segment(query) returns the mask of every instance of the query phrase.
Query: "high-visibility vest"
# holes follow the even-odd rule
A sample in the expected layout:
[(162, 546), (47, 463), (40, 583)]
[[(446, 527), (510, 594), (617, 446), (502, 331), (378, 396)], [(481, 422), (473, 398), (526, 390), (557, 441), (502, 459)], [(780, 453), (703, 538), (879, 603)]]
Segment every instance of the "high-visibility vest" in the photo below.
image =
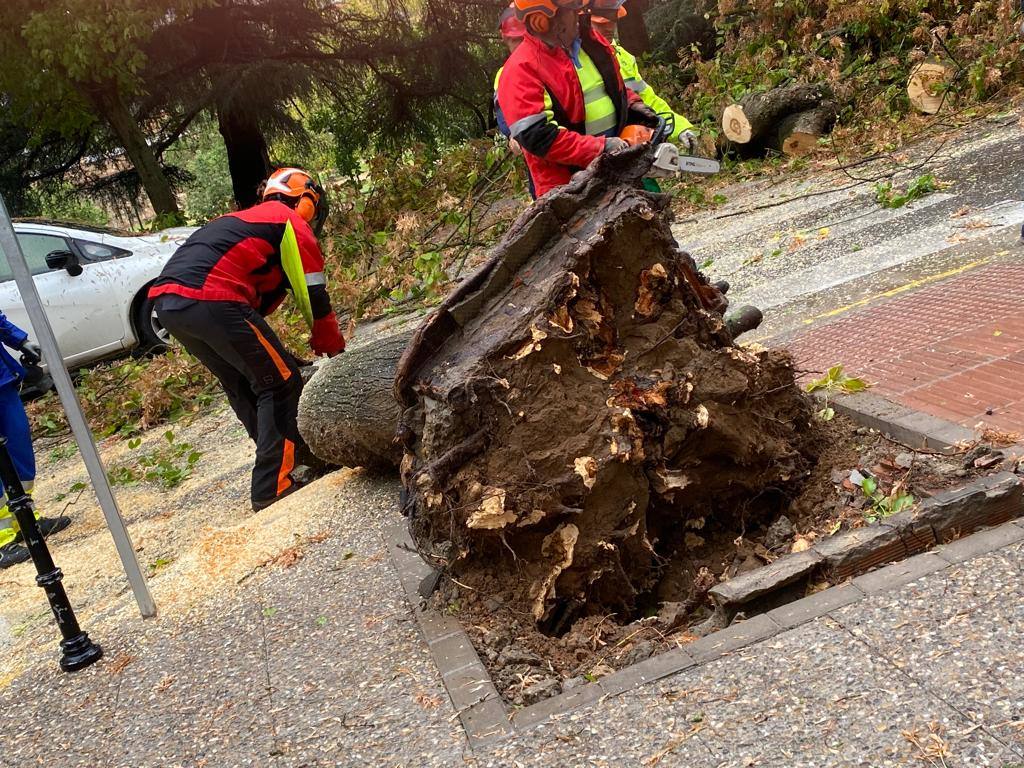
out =
[(602, 135), (616, 128), (618, 122), (616, 113), (615, 104), (607, 92), (602, 76), (594, 63), (584, 50), (579, 50), (579, 56), (580, 66), (576, 68), (585, 103), (585, 131), (588, 135), (597, 136)]

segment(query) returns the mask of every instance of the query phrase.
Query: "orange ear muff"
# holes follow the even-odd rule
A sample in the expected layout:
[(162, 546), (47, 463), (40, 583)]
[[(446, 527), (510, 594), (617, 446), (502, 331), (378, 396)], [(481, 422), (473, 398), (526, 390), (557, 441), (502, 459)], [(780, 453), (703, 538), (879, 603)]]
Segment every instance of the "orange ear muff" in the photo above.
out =
[(528, 26), (534, 33), (544, 34), (548, 32), (550, 28), (550, 20), (542, 13), (537, 12), (529, 15), (526, 20)]
[(296, 205), (295, 209), (299, 216), (303, 218), (306, 222), (310, 222), (316, 217), (316, 202), (309, 196), (304, 195)]

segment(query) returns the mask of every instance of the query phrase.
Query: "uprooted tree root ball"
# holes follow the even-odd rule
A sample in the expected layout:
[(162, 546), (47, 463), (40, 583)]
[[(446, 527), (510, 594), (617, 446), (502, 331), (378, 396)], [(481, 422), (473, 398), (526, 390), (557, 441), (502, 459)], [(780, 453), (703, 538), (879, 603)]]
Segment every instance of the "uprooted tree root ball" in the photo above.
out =
[(605, 159), (521, 215), (486, 265), (462, 286), (422, 325), (399, 363), (395, 392), (405, 407), (400, 433), (405, 451), (401, 469), (413, 535), (422, 551), (459, 583), (533, 618), (545, 633), (561, 634), (580, 618), (613, 613), (625, 621), (655, 601), (662, 578), (685, 583), (695, 601), (713, 584), (689, 556), (712, 532), (744, 524), (760, 525), (779, 509), (779, 497), (795, 497), (817, 457), (810, 403), (795, 385), (791, 360), (786, 353), (734, 346), (715, 301), (722, 300), (672, 238), (666, 198), (641, 191), (638, 183), (650, 160), (634, 151)]

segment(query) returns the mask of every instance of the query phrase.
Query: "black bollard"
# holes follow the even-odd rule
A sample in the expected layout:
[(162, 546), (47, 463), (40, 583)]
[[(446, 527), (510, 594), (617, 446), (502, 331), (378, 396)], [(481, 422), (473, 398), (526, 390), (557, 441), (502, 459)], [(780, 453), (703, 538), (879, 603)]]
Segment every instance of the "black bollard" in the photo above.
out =
[(62, 584), (62, 572), (56, 567), (36, 522), (32, 500), (25, 491), (7, 449), (7, 438), (0, 436), (0, 479), (8, 496), (8, 504), (17, 521), (37, 571), (36, 581), (45, 591), (57, 624), (62, 634), (60, 666), (64, 671), (71, 672), (82, 669), (99, 660), (103, 654), (101, 647), (90, 640), (86, 632), (82, 631)]

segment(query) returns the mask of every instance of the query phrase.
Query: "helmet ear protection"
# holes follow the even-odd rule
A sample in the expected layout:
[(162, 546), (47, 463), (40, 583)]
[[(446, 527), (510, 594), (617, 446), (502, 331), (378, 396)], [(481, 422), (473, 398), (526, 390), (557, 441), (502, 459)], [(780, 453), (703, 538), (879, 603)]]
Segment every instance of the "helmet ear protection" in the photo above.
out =
[(550, 28), (550, 19), (542, 13), (537, 12), (529, 15), (526, 19), (526, 24), (533, 33), (544, 34), (548, 32)]
[(312, 222), (317, 213), (317, 204), (310, 194), (304, 194), (299, 200), (295, 208), (298, 215), (308, 222)]

